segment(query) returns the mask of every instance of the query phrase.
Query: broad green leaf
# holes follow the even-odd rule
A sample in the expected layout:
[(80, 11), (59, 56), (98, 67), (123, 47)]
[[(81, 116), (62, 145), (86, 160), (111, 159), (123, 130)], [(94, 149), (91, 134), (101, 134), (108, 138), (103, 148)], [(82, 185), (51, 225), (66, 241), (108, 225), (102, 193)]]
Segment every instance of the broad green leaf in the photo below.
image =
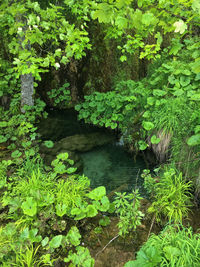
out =
[(106, 195), (106, 190), (104, 186), (99, 186), (101, 187), (98, 187), (94, 189), (86, 195), (91, 199), (97, 200), (101, 200), (102, 197)]
[(62, 235), (56, 235), (58, 236), (54, 236), (49, 243), (49, 247), (54, 249), (60, 247), (63, 237)]
[(14, 158), (19, 158), (22, 154), (23, 153), (18, 150), (14, 150), (16, 151), (12, 152), (11, 156)]
[(181, 76), (180, 78), (180, 82), (181, 86), (185, 87), (190, 84), (190, 77), (188, 76)]
[(61, 217), (66, 214), (67, 208), (68, 207), (64, 204), (57, 204), (56, 207), (56, 216), (57, 214), (60, 218)]
[(151, 138), (151, 143), (154, 144), (158, 144), (160, 142), (160, 138), (157, 138), (156, 135), (153, 135)]
[(81, 236), (77, 227), (76, 226), (72, 226), (68, 233), (66, 237), (66, 241), (70, 243), (71, 245), (78, 246), (80, 243)]
[(154, 124), (151, 122), (145, 121), (141, 124), (143, 124), (143, 128), (148, 131), (153, 129), (154, 128)]
[(95, 217), (98, 213), (98, 212), (94, 205), (88, 205), (86, 209), (87, 215), (87, 217)]
[(0, 121), (0, 127), (3, 127), (1, 128), (6, 127), (7, 127), (8, 123), (5, 121)]
[(7, 141), (8, 139), (8, 138), (2, 135), (0, 135), (0, 143), (3, 143)]
[(156, 96), (163, 96), (167, 94), (167, 92), (163, 90), (155, 89), (153, 91), (153, 95)]
[(190, 146), (193, 146), (200, 145), (200, 134), (197, 134), (192, 136), (187, 140), (187, 144)]
[(26, 201), (23, 202), (21, 207), (24, 213), (25, 214), (31, 216), (32, 216), (36, 215), (37, 211), (37, 204), (33, 198), (34, 197), (28, 197), (27, 196)]
[(42, 246), (43, 247), (47, 245), (49, 241), (49, 237), (45, 237), (41, 242)]
[(145, 150), (148, 146), (148, 144), (142, 140), (141, 139), (138, 143), (140, 151), (141, 150)]

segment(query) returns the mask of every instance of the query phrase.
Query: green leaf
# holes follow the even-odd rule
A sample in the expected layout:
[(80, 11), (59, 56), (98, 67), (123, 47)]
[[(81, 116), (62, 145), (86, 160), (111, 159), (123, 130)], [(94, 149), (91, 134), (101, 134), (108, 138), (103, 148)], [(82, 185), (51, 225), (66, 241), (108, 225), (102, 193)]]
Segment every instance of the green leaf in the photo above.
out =
[(0, 126), (1, 128), (6, 127), (7, 127), (8, 123), (5, 121), (0, 121)]
[(151, 122), (145, 121), (141, 124), (143, 124), (143, 128), (148, 131), (153, 129), (154, 128), (154, 124)]
[(71, 167), (69, 168), (65, 171), (69, 174), (75, 173), (74, 172), (78, 169), (76, 168)]
[(187, 144), (190, 146), (193, 146), (200, 145), (200, 134), (197, 134), (192, 136), (187, 140)]
[(45, 237), (41, 242), (42, 246), (43, 247), (47, 245), (49, 241), (49, 237)]
[(148, 13), (144, 13), (142, 17), (142, 24), (146, 25), (144, 26), (149, 26), (150, 24), (154, 24), (158, 21), (157, 20), (154, 15), (153, 13), (147, 12)]
[(55, 235), (49, 243), (49, 247), (55, 249), (59, 247), (60, 247), (63, 237), (62, 235), (57, 235), (56, 237)]
[(152, 106), (152, 104), (153, 106), (155, 102), (155, 98), (153, 97), (148, 97), (147, 100), (147, 104)]
[(153, 135), (151, 138), (151, 143), (154, 144), (158, 144), (160, 142), (160, 138), (157, 138), (156, 135)]
[(23, 153), (18, 150), (14, 150), (16, 151), (12, 152), (11, 156), (14, 158), (19, 158), (22, 154)]
[(127, 261), (129, 262), (125, 263), (124, 267), (139, 267), (138, 263), (136, 262), (138, 261)]
[(81, 236), (77, 227), (76, 226), (72, 226), (68, 233), (66, 237), (66, 241), (70, 243), (71, 245), (78, 246), (80, 243)]
[(120, 57), (120, 61), (123, 62), (127, 60), (127, 57), (124, 55), (123, 55)]
[(88, 197), (91, 199), (97, 200), (101, 200), (102, 197), (106, 195), (106, 190), (104, 186), (99, 186), (101, 187), (98, 187), (93, 190), (87, 194), (87, 198)]
[(167, 94), (167, 92), (162, 90), (156, 89), (153, 90), (153, 95), (156, 96), (163, 96)]
[(44, 145), (48, 148), (52, 148), (54, 145), (54, 143), (50, 140), (48, 141), (44, 141)]
[(24, 214), (31, 216), (32, 216), (36, 215), (37, 211), (37, 204), (34, 200), (33, 197), (28, 197), (27, 196), (26, 201), (23, 202), (21, 207), (23, 210)]
[(99, 225), (104, 226), (106, 226), (110, 224), (110, 222), (111, 222), (109, 217), (108, 216), (104, 216), (103, 218), (99, 220)]
[(3, 143), (7, 141), (9, 139), (5, 137), (6, 136), (0, 135), (0, 143)]
[(95, 217), (98, 213), (98, 212), (94, 205), (88, 205), (86, 209), (87, 215), (87, 217)]
[(101, 199), (101, 206), (99, 208), (100, 211), (105, 212), (109, 209), (110, 205), (110, 202), (107, 196), (103, 196)]
[(56, 207), (56, 215), (60, 217), (61, 217), (66, 214), (67, 208), (66, 204), (57, 204)]
[(64, 153), (59, 153), (61, 154), (57, 155), (57, 159), (63, 160), (63, 161), (68, 159), (69, 154), (66, 152)]
[(140, 151), (141, 150), (145, 150), (148, 146), (148, 144), (142, 140), (141, 139), (138, 143)]
[(190, 84), (190, 77), (186, 76), (181, 76), (180, 78), (180, 82), (181, 86), (185, 87)]

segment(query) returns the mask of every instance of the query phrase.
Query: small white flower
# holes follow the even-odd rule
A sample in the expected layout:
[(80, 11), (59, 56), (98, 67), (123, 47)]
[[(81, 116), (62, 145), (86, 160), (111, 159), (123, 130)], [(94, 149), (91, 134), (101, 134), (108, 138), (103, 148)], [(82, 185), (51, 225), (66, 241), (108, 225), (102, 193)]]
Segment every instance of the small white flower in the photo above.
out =
[(60, 64), (59, 63), (55, 63), (55, 67), (58, 68), (60, 68)]
[(33, 28), (38, 28), (38, 26), (37, 25), (33, 25)]
[(18, 32), (21, 32), (23, 30), (22, 27), (18, 27)]

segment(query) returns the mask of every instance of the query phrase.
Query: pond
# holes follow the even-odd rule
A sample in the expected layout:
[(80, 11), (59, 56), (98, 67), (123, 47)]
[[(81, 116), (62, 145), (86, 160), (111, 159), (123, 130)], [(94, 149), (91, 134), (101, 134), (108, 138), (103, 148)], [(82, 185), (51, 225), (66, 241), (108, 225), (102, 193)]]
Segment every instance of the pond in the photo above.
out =
[(123, 142), (119, 141), (113, 132), (87, 124), (82, 121), (78, 121), (77, 117), (77, 113), (73, 110), (62, 111), (58, 110), (50, 110), (48, 118), (44, 120), (38, 125), (39, 131), (43, 140), (47, 140), (58, 141), (65, 137), (77, 135), (85, 135), (93, 133), (99, 133), (100, 137), (105, 138), (105, 135), (112, 136), (107, 143), (99, 146), (94, 146), (86, 151), (82, 152), (77, 150), (76, 152), (82, 160), (83, 164), (82, 172), (91, 180), (91, 187), (93, 188), (101, 185), (106, 187), (108, 193), (114, 190), (121, 191), (129, 191), (138, 187), (142, 195), (144, 195), (144, 191), (142, 185), (143, 181), (140, 175), (142, 171), (145, 167), (145, 163), (141, 157), (137, 157), (136, 161), (133, 160), (133, 156), (124, 149)]

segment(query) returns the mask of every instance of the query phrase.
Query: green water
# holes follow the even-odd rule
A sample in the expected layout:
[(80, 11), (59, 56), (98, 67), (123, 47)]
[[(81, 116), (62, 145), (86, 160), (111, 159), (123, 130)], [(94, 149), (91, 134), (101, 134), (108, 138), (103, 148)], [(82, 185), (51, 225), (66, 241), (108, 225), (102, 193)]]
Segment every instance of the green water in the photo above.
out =
[[(116, 138), (112, 143), (97, 147), (96, 147), (89, 151), (84, 153), (78, 152), (83, 162), (83, 172), (91, 181), (91, 187), (93, 188), (101, 185), (105, 186), (108, 192), (118, 189), (121, 191), (129, 191), (135, 188), (139, 188), (141, 193), (145, 194), (142, 185), (143, 181), (140, 177), (141, 172), (145, 168), (145, 164), (142, 158), (138, 157), (134, 163), (133, 155), (130, 155), (124, 148)], [(57, 141), (64, 137), (79, 134), (84, 134), (94, 132), (99, 132), (111, 134), (107, 129), (102, 129), (86, 124), (82, 121), (77, 121), (77, 114), (73, 111), (50, 111), (48, 118), (40, 123), (39, 127), (43, 140), (50, 140)]]
[(116, 143), (109, 144), (99, 147), (93, 149), (93, 150), (81, 154), (82, 159), (84, 164), (83, 171), (84, 174), (91, 179), (91, 187), (94, 187), (104, 185), (107, 189), (108, 193), (109, 192), (120, 187), (122, 191), (124, 190), (128, 191), (134, 188), (139, 188), (142, 192), (142, 180), (140, 177), (140, 175), (145, 166), (143, 159), (138, 157), (135, 163), (129, 152), (128, 154), (124, 149), (123, 146), (116, 145), (117, 141)]

